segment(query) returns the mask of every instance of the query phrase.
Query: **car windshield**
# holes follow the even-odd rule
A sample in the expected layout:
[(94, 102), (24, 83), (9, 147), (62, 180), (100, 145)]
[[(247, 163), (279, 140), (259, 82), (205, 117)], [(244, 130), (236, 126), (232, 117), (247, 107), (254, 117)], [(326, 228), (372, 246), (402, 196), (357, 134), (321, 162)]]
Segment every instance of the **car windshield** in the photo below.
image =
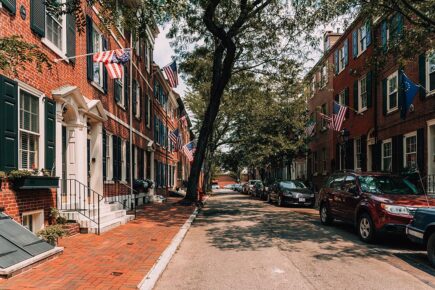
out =
[(399, 177), (391, 176), (362, 176), (358, 177), (362, 192), (366, 192), (380, 194), (390, 194), (407, 195), (412, 194), (416, 195), (420, 193), (416, 186), (409, 181), (405, 179)]
[(306, 187), (302, 182), (298, 181), (284, 181), (286, 182), (281, 182), (281, 185), (283, 189), (299, 189), (306, 188)]

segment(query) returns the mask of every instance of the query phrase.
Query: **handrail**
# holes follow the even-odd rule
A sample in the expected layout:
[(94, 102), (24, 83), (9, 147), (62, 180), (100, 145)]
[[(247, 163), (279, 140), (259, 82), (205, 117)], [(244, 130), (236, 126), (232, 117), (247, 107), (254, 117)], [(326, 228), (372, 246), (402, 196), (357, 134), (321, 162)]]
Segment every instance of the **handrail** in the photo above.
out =
[(97, 234), (100, 235), (100, 209), (101, 203), (104, 199), (104, 196), (98, 193), (86, 185), (75, 179), (61, 179), (60, 195), (58, 193), (58, 208), (61, 210), (73, 211), (78, 213), (97, 225)]
[[(138, 191), (134, 189), (129, 185), (127, 183), (123, 183), (119, 181), (115, 181), (113, 182), (104, 184), (104, 198), (106, 202), (113, 203), (118, 203), (122, 205), (124, 210), (125, 209), (134, 211), (134, 216), (136, 219), (136, 204), (135, 197), (138, 193)], [(133, 192), (133, 195), (130, 193)]]

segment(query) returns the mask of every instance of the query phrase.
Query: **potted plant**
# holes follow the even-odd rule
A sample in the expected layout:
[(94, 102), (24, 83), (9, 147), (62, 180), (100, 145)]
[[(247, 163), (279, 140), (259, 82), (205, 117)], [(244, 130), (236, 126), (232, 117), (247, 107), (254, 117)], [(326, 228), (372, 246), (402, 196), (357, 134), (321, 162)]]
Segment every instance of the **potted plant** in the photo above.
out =
[(58, 242), (58, 238), (65, 236), (66, 234), (65, 230), (63, 229), (61, 225), (50, 225), (41, 230), (36, 234), (50, 244), (54, 246), (56, 246)]
[(12, 184), (14, 188), (19, 189), (40, 189), (59, 188), (59, 177), (54, 177), (48, 175), (46, 170), (41, 170), (42, 175), (38, 175), (40, 171), (36, 170), (32, 171), (26, 170), (13, 170), (8, 173), (8, 179)]

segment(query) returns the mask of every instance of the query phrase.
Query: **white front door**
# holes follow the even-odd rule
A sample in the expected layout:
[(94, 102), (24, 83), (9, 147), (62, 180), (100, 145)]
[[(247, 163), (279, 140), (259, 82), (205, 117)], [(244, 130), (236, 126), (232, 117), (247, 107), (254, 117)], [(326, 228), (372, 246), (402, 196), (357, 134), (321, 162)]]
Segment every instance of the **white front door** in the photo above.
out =
[(432, 123), (428, 122), (428, 176), (427, 178), (428, 192), (433, 193), (435, 193), (435, 120), (432, 120)]

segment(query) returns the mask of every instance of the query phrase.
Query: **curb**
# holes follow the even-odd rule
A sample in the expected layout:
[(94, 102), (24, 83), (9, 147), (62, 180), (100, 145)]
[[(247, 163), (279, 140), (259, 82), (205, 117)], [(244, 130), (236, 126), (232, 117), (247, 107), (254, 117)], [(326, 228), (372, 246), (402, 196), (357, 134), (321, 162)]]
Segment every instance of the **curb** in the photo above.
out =
[[(191, 225), (197, 216), (199, 212), (199, 208), (197, 206), (194, 211), (180, 229), (169, 245), (160, 256), (147, 274), (138, 285), (137, 288), (143, 290), (152, 290), (156, 284), (158, 280), (164, 271), (178, 248), (183, 240), (188, 230), (190, 229)], [(204, 203), (209, 199), (209, 195), (204, 201)]]

